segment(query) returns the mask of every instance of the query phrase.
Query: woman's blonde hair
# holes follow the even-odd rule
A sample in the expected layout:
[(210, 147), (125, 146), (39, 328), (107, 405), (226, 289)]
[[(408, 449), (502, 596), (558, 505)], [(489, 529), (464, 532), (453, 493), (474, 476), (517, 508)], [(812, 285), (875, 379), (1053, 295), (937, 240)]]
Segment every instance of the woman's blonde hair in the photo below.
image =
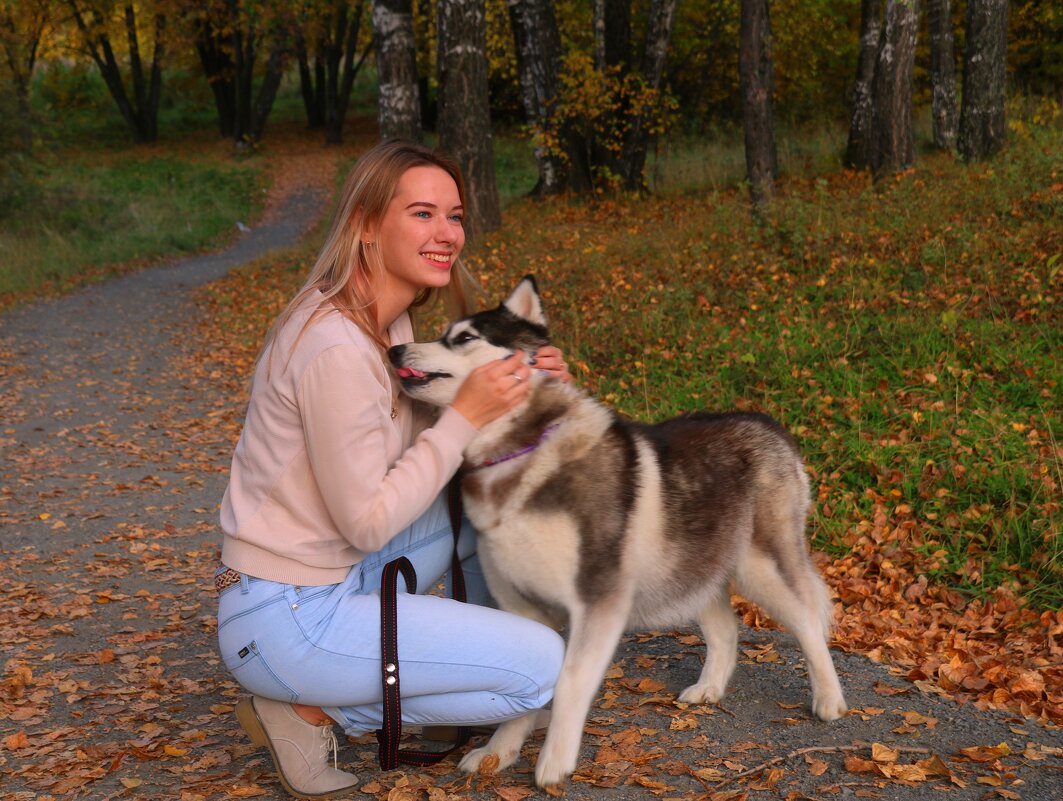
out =
[[(385, 268), (378, 243), (368, 245), (361, 239), (367, 227), (375, 227), (383, 217), (396, 192), (400, 177), (412, 167), (433, 166), (445, 170), (455, 181), (461, 203), (465, 206), (465, 188), (459, 166), (452, 159), (442, 153), (413, 142), (391, 139), (374, 146), (358, 160), (347, 178), (331, 228), (304, 285), (275, 321), (268, 334), (262, 352), (270, 352), (277, 333), (309, 295), (316, 292), (362, 329), (384, 354), (390, 343), (377, 331), (376, 308), (376, 293), (384, 284)], [(471, 280), (459, 257), (451, 267), (451, 281), (446, 288), (421, 290), (410, 308), (446, 298), (450, 316), (459, 318), (469, 313), (466, 288), (471, 287)], [(316, 318), (315, 314), (308, 319), (307, 326)]]

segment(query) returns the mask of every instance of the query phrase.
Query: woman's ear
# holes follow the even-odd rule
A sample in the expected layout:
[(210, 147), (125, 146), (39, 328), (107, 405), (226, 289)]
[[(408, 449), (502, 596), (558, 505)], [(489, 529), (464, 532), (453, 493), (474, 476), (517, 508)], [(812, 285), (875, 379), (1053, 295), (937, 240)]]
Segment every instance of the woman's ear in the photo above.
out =
[(376, 240), (376, 226), (369, 220), (363, 220), (363, 215), (359, 208), (351, 218), (351, 225), (356, 228), (361, 227), (360, 237), (362, 244), (368, 246), (374, 244)]

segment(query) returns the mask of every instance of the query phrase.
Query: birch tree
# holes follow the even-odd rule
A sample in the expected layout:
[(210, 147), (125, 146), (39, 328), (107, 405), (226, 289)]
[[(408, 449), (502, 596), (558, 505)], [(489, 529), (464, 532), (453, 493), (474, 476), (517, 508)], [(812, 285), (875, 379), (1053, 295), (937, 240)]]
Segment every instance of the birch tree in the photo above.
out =
[(379, 84), (379, 126), (381, 139), (396, 137), (418, 142), (422, 141), (422, 126), (411, 0), (374, 0), (372, 18), (376, 41)]
[(954, 36), (951, 18), (950, 0), (927, 0), (930, 47), (930, 72), (932, 95), (933, 141), (938, 149), (951, 149), (956, 143), (958, 118), (956, 100), (955, 55)]
[[(677, 0), (652, 0), (648, 13), (642, 70), (643, 81), (646, 88), (655, 95), (661, 91), (672, 28), (674, 22)], [(621, 159), (621, 171), (625, 187), (630, 190), (645, 190), (643, 174), (650, 141), (656, 132), (651, 129), (650, 115), (639, 107), (632, 116)]]
[(969, 0), (967, 10), (962, 102), (958, 146), (961, 155), (967, 160), (982, 159), (992, 156), (1004, 146), (1006, 133), (1005, 105), (1006, 93), (1006, 53), (1008, 0)]
[(873, 99), (872, 92), (875, 68), (879, 50), (882, 30), (881, 21), (883, 0), (861, 0), (861, 15), (859, 53), (856, 77), (852, 92), (850, 123), (845, 159), (846, 166), (861, 168), (869, 166), (871, 162), (871, 135), (873, 115)]
[[(557, 96), (561, 53), (561, 41), (551, 0), (507, 0), (516, 49), (522, 104), (532, 134), (533, 146), (539, 177), (532, 195), (558, 194), (566, 188), (570, 169), (561, 153), (562, 148), (550, 146), (546, 126), (553, 113), (553, 106)], [(587, 174), (586, 183), (589, 188), (589, 168), (584, 164), (582, 170), (577, 166), (571, 175)], [(567, 133), (560, 131), (559, 136), (564, 140)]]
[(912, 164), (914, 152), (912, 130), (912, 77), (918, 29), (918, 0), (886, 0), (885, 20), (873, 81), (872, 147), (870, 167), (876, 174), (903, 170)]
[(486, 23), (485, 0), (439, 0), (437, 7), (439, 108), (438, 128), (441, 148), (455, 158), (462, 170), (466, 185), (465, 229), (470, 240), (501, 226), (501, 214), (496, 182), (488, 91), (488, 69), (486, 53)]
[[(863, 0), (862, 11), (860, 59), (853, 95), (853, 107), (845, 162), (850, 166), (870, 169), (877, 174), (905, 169), (912, 163), (914, 149), (912, 133), (912, 77), (918, 29), (918, 0), (884, 0), (884, 19), (880, 32), (875, 31), (883, 8), (879, 0)], [(877, 38), (873, 62), (871, 58), (872, 42)]]
[(777, 170), (777, 158), (772, 107), (773, 71), (771, 27), (767, 0), (742, 0), (740, 36), (740, 73), (747, 172), (752, 200), (755, 208), (763, 208), (774, 194), (774, 181)]

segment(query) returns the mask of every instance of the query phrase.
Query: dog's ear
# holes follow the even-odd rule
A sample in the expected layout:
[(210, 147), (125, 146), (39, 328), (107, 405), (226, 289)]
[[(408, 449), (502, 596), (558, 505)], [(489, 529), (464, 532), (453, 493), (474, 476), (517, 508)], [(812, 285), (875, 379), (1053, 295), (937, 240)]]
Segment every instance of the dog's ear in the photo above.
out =
[(521, 318), (543, 326), (547, 325), (543, 311), (540, 297), (535, 279), (532, 275), (527, 275), (521, 281), (508, 298), (504, 301), (503, 306), (511, 312)]

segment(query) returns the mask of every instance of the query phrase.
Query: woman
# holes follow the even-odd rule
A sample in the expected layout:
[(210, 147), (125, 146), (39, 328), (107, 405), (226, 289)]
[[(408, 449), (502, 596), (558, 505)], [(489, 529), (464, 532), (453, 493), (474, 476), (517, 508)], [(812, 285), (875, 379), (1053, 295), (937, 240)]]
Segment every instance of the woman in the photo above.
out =
[[(451, 160), (421, 146), (395, 141), (380, 144), (360, 159), (347, 180), (337, 218), (307, 282), (274, 324), (256, 367), (244, 428), (234, 454), (230, 482), (222, 502), (222, 568), (218, 570), (220, 651), (227, 667), (252, 697), (237, 704), (238, 720), (255, 743), (269, 747), (282, 784), (295, 796), (316, 796), (354, 787), (356, 776), (329, 766), (329, 751), (337, 749), (332, 724), (355, 736), (382, 726), (378, 584), (384, 564), (403, 554), (415, 565), (419, 587), (432, 587), (448, 568), (454, 544), (443, 491), (478, 428), (516, 407), (527, 395), (529, 369), (518, 355), (479, 369), (466, 380), (453, 403), (431, 423), (398, 391), (384, 359), (387, 347), (414, 339), (409, 310), (446, 290), (457, 313), (464, 313), (460, 262), (464, 190), (459, 170)], [(399, 650), (402, 655), (402, 710), (404, 723), (462, 725), (496, 723), (544, 706), (551, 698), (562, 658), (563, 643), (553, 630), (492, 608), (434, 597), (398, 594)], [(475, 558), (473, 533), (466, 522), (458, 542), (471, 601), (487, 602), (487, 594)], [(536, 367), (569, 381), (560, 351), (545, 347), (535, 357)]]

